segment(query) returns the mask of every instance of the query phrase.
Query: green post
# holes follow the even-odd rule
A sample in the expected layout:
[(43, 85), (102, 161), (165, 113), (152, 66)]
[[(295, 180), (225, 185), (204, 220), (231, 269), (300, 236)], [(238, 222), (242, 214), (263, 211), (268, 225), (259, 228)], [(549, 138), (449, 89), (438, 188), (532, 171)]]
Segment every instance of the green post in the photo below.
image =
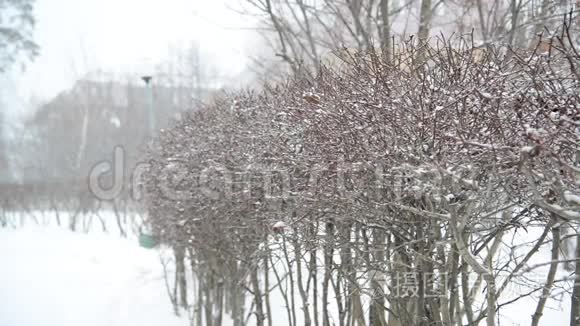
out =
[[(153, 88), (152, 81), (153, 77), (149, 75), (145, 75), (140, 78), (145, 82), (147, 90), (148, 104), (148, 114), (149, 132), (149, 136), (153, 138), (155, 131), (155, 118), (154, 109), (153, 92)], [(149, 232), (143, 232), (140, 228), (139, 237), (139, 242), (140, 246), (144, 248), (151, 249), (155, 247), (159, 244), (156, 238)]]
[(149, 130), (150, 136), (154, 136), (155, 126), (155, 118), (153, 104), (153, 88), (152, 81), (153, 77), (148, 75), (147, 76), (143, 76), (142, 79), (146, 84), (148, 91), (148, 97), (149, 123)]
[(159, 244), (157, 240), (153, 235), (145, 233), (141, 233), (138, 238), (140, 246), (147, 249), (151, 249), (156, 247)]

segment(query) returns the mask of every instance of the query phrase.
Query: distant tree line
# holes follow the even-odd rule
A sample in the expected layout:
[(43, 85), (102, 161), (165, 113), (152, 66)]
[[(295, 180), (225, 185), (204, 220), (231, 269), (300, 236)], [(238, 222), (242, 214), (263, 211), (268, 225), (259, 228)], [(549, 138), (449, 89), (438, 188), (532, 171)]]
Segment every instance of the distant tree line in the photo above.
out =
[(240, 0), (240, 11), (259, 20), (256, 30), (263, 37), (265, 47), (270, 50), (255, 54), (253, 67), (264, 80), (272, 80), (273, 75), (283, 76), (280, 71), (311, 75), (316, 73), (321, 59), (330, 52), (344, 47), (365, 50), (372, 48), (382, 48), (388, 56), (393, 49), (393, 44), (414, 38), (428, 43), (433, 36), (456, 34), (460, 35), (471, 34), (475, 45), (484, 45), (492, 43), (500, 43), (522, 48), (534, 48), (538, 35), (559, 25), (563, 16), (571, 11), (577, 13), (580, 7), (580, 0), (470, 0), (466, 1), (444, 0), (350, 0), (344, 1), (322, 0)]

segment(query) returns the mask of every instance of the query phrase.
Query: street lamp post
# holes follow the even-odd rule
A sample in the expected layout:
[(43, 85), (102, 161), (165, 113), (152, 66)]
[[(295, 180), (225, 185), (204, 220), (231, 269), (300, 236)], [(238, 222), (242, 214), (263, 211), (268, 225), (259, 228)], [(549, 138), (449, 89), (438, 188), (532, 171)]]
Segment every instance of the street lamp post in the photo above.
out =
[(151, 136), (154, 134), (155, 126), (155, 117), (153, 105), (153, 88), (152, 81), (153, 77), (149, 75), (146, 75), (141, 77), (141, 78), (145, 83), (147, 87), (148, 91), (148, 98), (149, 104), (148, 102), (149, 109), (148, 107), (149, 113), (149, 132)]
[[(153, 105), (153, 88), (152, 81), (153, 77), (150, 75), (145, 75), (140, 78), (145, 82), (147, 90), (148, 96), (148, 109), (149, 135), (153, 137), (155, 129), (155, 117)], [(142, 220), (142, 224), (139, 228), (139, 236), (138, 240), (141, 247), (149, 249), (153, 248), (158, 245), (158, 239), (152, 233), (146, 218)]]

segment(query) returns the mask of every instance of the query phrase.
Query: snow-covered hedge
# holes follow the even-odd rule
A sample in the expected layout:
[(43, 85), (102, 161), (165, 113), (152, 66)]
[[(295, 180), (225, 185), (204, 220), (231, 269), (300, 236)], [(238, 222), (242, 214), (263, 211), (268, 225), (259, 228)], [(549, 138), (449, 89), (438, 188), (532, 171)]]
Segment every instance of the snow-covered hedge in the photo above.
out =
[[(514, 50), (499, 45), (475, 50), (466, 39), (440, 40), (435, 46), (402, 44), (394, 59), (382, 53), (348, 53), (348, 66), (322, 68), (316, 78), (295, 77), (282, 84), (265, 86), (263, 90), (226, 94), (209, 106), (197, 108), (171, 128), (162, 131), (150, 153), (150, 167), (145, 177), (150, 226), (163, 242), (188, 255), (195, 276), (200, 277), (211, 295), (196, 297), (196, 307), (209, 306), (219, 312), (210, 318), (221, 318), (224, 302), (223, 281), (227, 284), (225, 309), (239, 325), (243, 324), (243, 292), (253, 297), (250, 308), (260, 326), (271, 317), (269, 297), (271, 289), (279, 289), (287, 301), (288, 322), (297, 324), (333, 320), (338, 324), (365, 319), (377, 326), (381, 320), (400, 325), (455, 324), (461, 319), (471, 322), (487, 318), (488, 326), (500, 317), (497, 307), (519, 295), (504, 290), (522, 276), (544, 245), (557, 253), (550, 258), (568, 261), (576, 256), (561, 257), (566, 231), (580, 219), (578, 190), (579, 55), (564, 33), (553, 38), (549, 50)], [(533, 297), (556, 288), (558, 263), (546, 266), (542, 278), (527, 282)], [(401, 275), (415, 274), (418, 292), (401, 296)], [(523, 230), (538, 228), (539, 240), (521, 237)], [(538, 319), (545, 303), (540, 302), (529, 310)], [(291, 289), (296, 289), (296, 302), (282, 280), (290, 276)], [(475, 282), (466, 282), (467, 276), (475, 276)], [(485, 284), (486, 292), (478, 291)]]

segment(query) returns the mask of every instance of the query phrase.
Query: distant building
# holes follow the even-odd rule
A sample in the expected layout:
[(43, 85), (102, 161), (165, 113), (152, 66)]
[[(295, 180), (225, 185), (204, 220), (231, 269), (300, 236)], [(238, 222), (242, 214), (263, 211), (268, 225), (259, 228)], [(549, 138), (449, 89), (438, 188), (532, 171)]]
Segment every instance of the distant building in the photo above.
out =
[[(34, 130), (38, 137), (37, 148), (32, 159), (39, 162), (37, 172), (26, 173), (28, 178), (53, 179), (86, 177), (92, 166), (101, 161), (111, 159), (115, 146), (121, 146), (125, 150), (127, 170), (140, 160), (150, 134), (149, 127), (150, 90), (140, 80), (130, 84), (111, 81), (104, 82), (88, 80), (80, 80), (69, 90), (63, 92), (41, 107), (27, 123), (29, 129)], [(210, 90), (194, 90), (183, 87), (172, 87), (162, 86), (153, 82), (153, 115), (156, 129), (165, 128), (173, 119), (178, 119), (184, 110), (191, 109), (199, 96), (209, 96)]]

